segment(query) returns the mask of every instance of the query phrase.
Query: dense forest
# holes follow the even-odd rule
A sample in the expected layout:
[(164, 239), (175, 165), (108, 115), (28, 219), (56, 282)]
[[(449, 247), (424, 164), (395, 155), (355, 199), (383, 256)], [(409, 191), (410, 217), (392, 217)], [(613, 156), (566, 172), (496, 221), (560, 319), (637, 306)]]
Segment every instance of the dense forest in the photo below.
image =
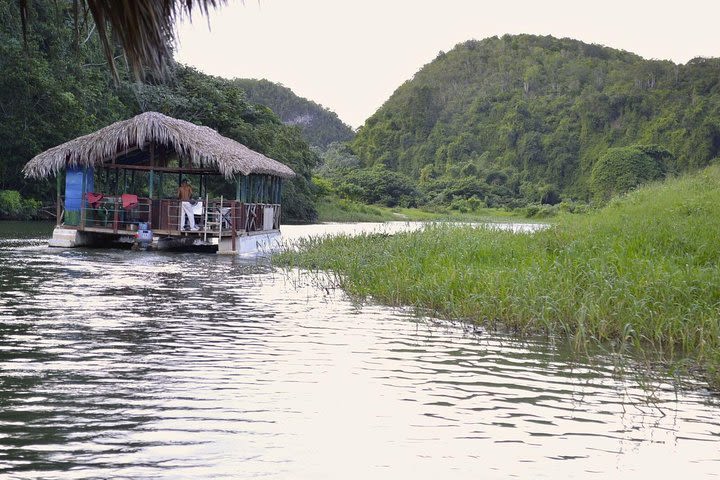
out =
[[(222, 79), (176, 63), (162, 80), (148, 73), (144, 84), (131, 79), (118, 46), (116, 56), (120, 80), (114, 82), (88, 12), (74, 13), (71, 2), (29, 1), (28, 33), (24, 36), (17, 2), (0, 3), (0, 217), (36, 210), (38, 201), (52, 201), (54, 182), (25, 182), (20, 168), (38, 152), (141, 112), (153, 110), (210, 127), (292, 167), (300, 175), (285, 188), (284, 214), (290, 219), (314, 220), (316, 191), (332, 191), (342, 197), (391, 206), (446, 206), (472, 210), (484, 206), (516, 207), (544, 203), (603, 201), (644, 182), (702, 167), (720, 155), (720, 59), (695, 59), (684, 65), (642, 58), (627, 52), (569, 39), (521, 35), (464, 42), (433, 60), (400, 87), (355, 135), (335, 114), (277, 84), (264, 80)], [(325, 178), (315, 187), (311, 180), (312, 173)]]
[[(603, 198), (620, 190), (609, 180), (614, 176), (626, 176), (622, 183), (625, 189), (643, 181), (704, 166), (720, 154), (720, 60), (697, 58), (681, 66), (668, 61), (646, 60), (631, 53), (569, 39), (525, 35), (505, 36), (461, 43), (451, 51), (440, 54), (395, 91), (389, 100), (362, 126), (344, 154), (331, 157), (322, 168), (340, 190), (353, 190), (344, 177), (378, 175), (373, 170), (398, 172), (404, 179), (400, 197), (385, 197), (392, 203), (448, 204), (470, 200), (493, 206), (517, 206), (530, 203), (555, 203), (565, 200), (586, 201)], [(366, 168), (365, 174), (342, 167), (356, 164)], [(416, 192), (408, 198), (407, 181), (415, 184)], [(634, 166), (634, 172), (623, 171), (625, 164)]]
[[(133, 81), (120, 60), (120, 82), (113, 81), (90, 16), (81, 11), (76, 23), (72, 2), (37, 0), (29, 3), (28, 31), (24, 41), (18, 2), (0, 2), (0, 157), (0, 217), (27, 213), (37, 206), (31, 199), (46, 201), (54, 199), (54, 181), (26, 182), (20, 170), (30, 158), (48, 148), (144, 111), (155, 111), (214, 128), (223, 134), (292, 167), (299, 175), (284, 188), (284, 215), (295, 220), (311, 220), (316, 217), (311, 173), (318, 160), (296, 127), (286, 125), (267, 107), (250, 103), (241, 87), (231, 81), (203, 74), (191, 68), (180, 65), (173, 66), (165, 79), (154, 79), (149, 74), (144, 85)], [(117, 49), (117, 59), (122, 59), (122, 51)]]
[(351, 140), (354, 135), (352, 128), (341, 121), (335, 113), (310, 100), (298, 96), (290, 89), (282, 85), (263, 79), (234, 79), (233, 83), (245, 91), (248, 101), (266, 106), (276, 113), (285, 124), (298, 126), (307, 142), (312, 146), (323, 148), (334, 142), (343, 142)]

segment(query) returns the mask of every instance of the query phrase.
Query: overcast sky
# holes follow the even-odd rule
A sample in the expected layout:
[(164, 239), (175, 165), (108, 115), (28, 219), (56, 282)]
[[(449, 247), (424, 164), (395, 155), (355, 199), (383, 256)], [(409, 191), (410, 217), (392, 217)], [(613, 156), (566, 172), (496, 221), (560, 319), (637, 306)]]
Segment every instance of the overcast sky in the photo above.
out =
[(264, 78), (287, 86), (300, 96), (310, 99), (336, 112), (342, 120), (357, 128), (406, 80), (441, 51), (447, 51), (460, 42), (508, 33), (550, 34), (559, 37), (568, 37), (630, 51), (647, 58), (668, 59), (682, 63), (698, 56), (720, 57), (720, 1), (609, 0), (586, 2), (582, 0), (443, 0), (245, 0), (230, 0), (230, 4), (213, 12), (208, 20), (200, 17), (179, 26), (180, 42), (176, 58), (207, 73), (228, 78)]

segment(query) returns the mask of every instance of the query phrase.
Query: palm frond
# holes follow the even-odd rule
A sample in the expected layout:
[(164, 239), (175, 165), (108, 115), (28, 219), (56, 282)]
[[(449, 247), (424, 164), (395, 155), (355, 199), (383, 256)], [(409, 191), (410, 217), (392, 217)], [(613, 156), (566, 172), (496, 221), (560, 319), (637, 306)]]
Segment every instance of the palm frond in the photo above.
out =
[[(123, 48), (129, 64), (136, 78), (142, 79), (146, 68), (156, 73), (163, 74), (172, 57), (172, 46), (176, 36), (176, 23), (182, 19), (189, 18), (197, 11), (202, 15), (207, 16), (211, 8), (216, 8), (227, 3), (227, 0), (82, 0), (87, 6), (96, 24), (103, 51), (114, 77), (117, 78), (117, 69), (115, 64), (113, 39), (110, 35), (116, 38)], [(27, 39), (28, 0), (18, 0), (23, 31), (23, 38)], [(77, 4), (75, 10), (75, 21), (77, 22)]]
[(195, 10), (206, 16), (210, 9), (225, 4), (227, 0), (85, 0), (96, 23), (105, 55), (115, 75), (116, 71), (113, 58), (113, 44), (108, 36), (107, 25), (111, 27), (112, 33), (123, 47), (128, 62), (136, 78), (143, 78), (144, 67), (154, 72), (164, 73), (169, 61), (172, 57), (172, 45), (176, 35), (175, 25), (179, 20), (191, 17)]

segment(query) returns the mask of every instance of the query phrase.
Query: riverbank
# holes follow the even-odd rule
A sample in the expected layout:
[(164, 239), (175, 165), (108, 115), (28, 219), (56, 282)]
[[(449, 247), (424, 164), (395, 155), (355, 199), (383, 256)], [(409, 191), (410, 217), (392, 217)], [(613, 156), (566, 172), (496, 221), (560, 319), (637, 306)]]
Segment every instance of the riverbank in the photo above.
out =
[(335, 197), (324, 197), (318, 201), (317, 207), (318, 213), (318, 221), (322, 223), (333, 222), (376, 222), (399, 221), (448, 221), (463, 222), (516, 221), (520, 220), (527, 221), (526, 210), (509, 211), (496, 208), (480, 208), (474, 211), (462, 212), (445, 208), (437, 208), (433, 210), (426, 210), (418, 208), (391, 208), (382, 206), (365, 204)]
[(528, 236), (482, 228), (433, 226), (420, 231), (389, 236), (371, 235), (307, 240), (299, 244), (299, 252), (287, 252), (275, 258), (277, 264), (333, 272), (337, 284), (353, 295), (393, 305), (410, 305), (443, 317), (468, 319), (490, 328), (504, 328), (520, 333), (540, 332), (555, 336), (569, 337), (579, 350), (590, 343), (608, 345), (616, 351), (639, 350), (676, 362), (682, 359), (702, 368), (710, 384), (720, 387), (720, 217), (720, 167), (714, 166), (699, 173), (643, 188), (612, 202), (602, 210), (579, 216), (559, 216), (555, 227)]

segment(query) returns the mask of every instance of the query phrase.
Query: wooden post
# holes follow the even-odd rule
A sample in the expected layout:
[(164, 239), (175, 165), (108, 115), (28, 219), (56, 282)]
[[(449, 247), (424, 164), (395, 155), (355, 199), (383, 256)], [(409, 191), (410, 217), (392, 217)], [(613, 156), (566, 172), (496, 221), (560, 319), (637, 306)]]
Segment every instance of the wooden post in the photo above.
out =
[(56, 225), (58, 226), (60, 225), (62, 212), (61, 209), (61, 175), (59, 170), (56, 177)]
[(237, 201), (241, 200), (241, 178), (243, 177), (238, 177), (236, 181), (236, 193), (235, 200)]
[[(231, 200), (231, 247), (233, 252), (237, 251), (236, 250), (236, 229), (235, 214), (236, 202)], [(221, 223), (222, 225), (222, 218)]]
[(222, 194), (220, 198), (219, 215), (219, 237), (218, 244), (219, 246), (222, 240), (222, 223), (223, 225), (222, 218), (223, 198)]
[(80, 225), (83, 229), (85, 228), (86, 212), (86, 208), (85, 204), (86, 200), (86, 191), (87, 167), (84, 167), (83, 170), (82, 180), (82, 184), (81, 193), (82, 191), (80, 206), (81, 210), (81, 214)]
[(118, 230), (118, 197), (117, 194), (114, 198), (113, 207), (114, 212), (113, 227), (114, 233), (117, 234)]
[(204, 206), (205, 214), (204, 212), (203, 237), (203, 241), (207, 242), (207, 234), (208, 216), (209, 208), (210, 210), (209, 199), (207, 192), (205, 195), (205, 202)]
[(150, 170), (149, 174), (148, 189), (148, 197), (152, 200), (153, 196), (154, 184), (154, 170)]
[(153, 205), (154, 183), (155, 179), (154, 170), (150, 170), (149, 175), (148, 195), (149, 199), (148, 218), (148, 224), (149, 228), (152, 228), (152, 215)]

